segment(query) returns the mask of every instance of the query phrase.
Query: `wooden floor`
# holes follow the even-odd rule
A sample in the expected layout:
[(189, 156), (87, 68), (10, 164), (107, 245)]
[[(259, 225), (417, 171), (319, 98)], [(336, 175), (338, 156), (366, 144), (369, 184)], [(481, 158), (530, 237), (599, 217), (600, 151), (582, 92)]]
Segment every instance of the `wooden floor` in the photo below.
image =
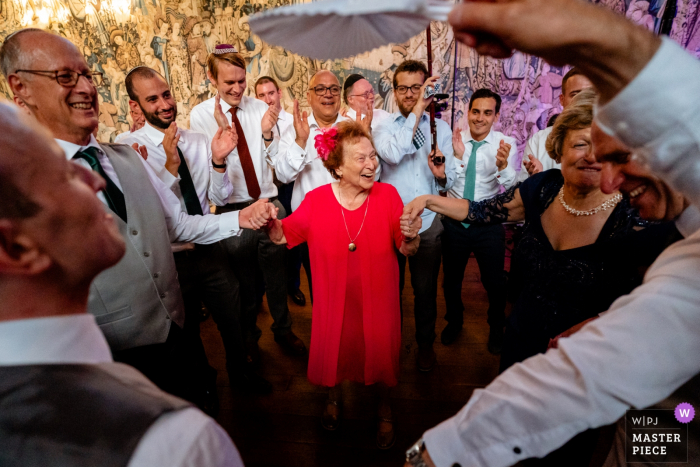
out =
[[(456, 413), (466, 402), (474, 390), (483, 387), (496, 377), (499, 359), (487, 352), (488, 328), (486, 320), (487, 296), (480, 282), (478, 267), (472, 257), (466, 272), (462, 294), (465, 305), (465, 327), (457, 342), (448, 347), (440, 344), (439, 335), (445, 325), (444, 314), (445, 307), (441, 286), (438, 295), (438, 313), (436, 351), (439, 365), (428, 374), (417, 372), (415, 361), (417, 347), (414, 339), (413, 294), (408, 276), (403, 296), (404, 317), (400, 382), (392, 391), (392, 404), (397, 430), (397, 442), (391, 450), (381, 451), (375, 445), (377, 399), (373, 388), (349, 383), (343, 385), (342, 421), (338, 431), (330, 432), (323, 429), (320, 422), (328, 391), (310, 384), (306, 377), (306, 360), (285, 355), (274, 341), (269, 327), (272, 321), (266, 303), (257, 323), (263, 331), (260, 345), (262, 356), (261, 374), (273, 384), (274, 390), (270, 396), (242, 396), (229, 390), (222, 344), (214, 323), (210, 318), (202, 325), (202, 335), (210, 362), (219, 372), (218, 380), (221, 409), (218, 421), (230, 433), (247, 467), (382, 466), (402, 466), (405, 450), (417, 440), (425, 430)], [(311, 325), (311, 306), (298, 307), (289, 300), (294, 332), (309, 346)], [(302, 290), (308, 295), (308, 287), (302, 272)]]

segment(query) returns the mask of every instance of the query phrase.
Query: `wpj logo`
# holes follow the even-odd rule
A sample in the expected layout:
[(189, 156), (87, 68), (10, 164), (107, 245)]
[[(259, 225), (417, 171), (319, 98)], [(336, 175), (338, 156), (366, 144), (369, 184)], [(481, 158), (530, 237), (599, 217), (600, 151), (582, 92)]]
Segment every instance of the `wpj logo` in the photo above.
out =
[(688, 424), (694, 417), (695, 413), (693, 407), (689, 404), (684, 403), (679, 405), (674, 409), (660, 409), (628, 410), (625, 416), (625, 422), (626, 442), (625, 451), (627, 463), (688, 463)]

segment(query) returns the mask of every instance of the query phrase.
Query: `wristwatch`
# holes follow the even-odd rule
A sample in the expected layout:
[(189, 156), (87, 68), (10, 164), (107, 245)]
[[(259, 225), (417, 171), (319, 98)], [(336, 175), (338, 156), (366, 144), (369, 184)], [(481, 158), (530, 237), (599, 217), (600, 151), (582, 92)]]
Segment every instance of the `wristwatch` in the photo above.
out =
[(425, 444), (422, 438), (421, 438), (410, 448), (406, 452), (406, 461), (410, 466), (415, 467), (428, 467), (424, 461), (422, 455), (425, 450)]

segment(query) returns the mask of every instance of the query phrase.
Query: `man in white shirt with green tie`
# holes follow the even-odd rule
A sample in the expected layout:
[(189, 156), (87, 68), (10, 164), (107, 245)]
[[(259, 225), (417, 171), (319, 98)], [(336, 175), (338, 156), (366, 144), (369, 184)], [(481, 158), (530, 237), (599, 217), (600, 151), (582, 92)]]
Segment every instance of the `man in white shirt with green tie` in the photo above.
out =
[[(442, 221), (445, 229), (443, 236), (444, 286), (447, 325), (441, 335), (442, 344), (449, 345), (455, 341), (462, 329), (464, 307), (461, 297), (462, 283), (469, 256), (473, 252), (479, 265), (482, 282), (487, 292), (489, 301), (488, 320), (490, 327), (488, 350), (494, 354), (499, 354), (501, 350), (505, 320), (506, 290), (506, 280), (503, 268), (505, 260), (505, 231), (502, 225), (468, 225), (446, 218)], [(516, 173), (513, 168), (517, 147), (516, 140), (492, 129), (499, 116), (502, 97), (488, 89), (477, 89), (471, 97), (467, 116), (468, 130), (454, 130), (453, 145), (456, 162), (455, 183), (448, 192), (449, 197), (469, 199), (475, 201), (491, 198), (500, 192), (502, 186), (507, 189), (516, 184)]]

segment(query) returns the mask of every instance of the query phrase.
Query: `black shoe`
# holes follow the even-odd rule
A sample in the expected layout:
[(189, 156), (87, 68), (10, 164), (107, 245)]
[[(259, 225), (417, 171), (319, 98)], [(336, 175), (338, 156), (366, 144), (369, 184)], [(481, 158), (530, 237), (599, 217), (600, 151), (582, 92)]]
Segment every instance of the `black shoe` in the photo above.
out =
[(298, 337), (290, 330), (287, 334), (281, 335), (275, 335), (274, 339), (283, 349), (287, 353), (292, 355), (301, 356), (305, 355), (307, 351), (306, 347), (303, 341)]
[(490, 329), (488, 345), (488, 351), (492, 354), (496, 355), (500, 355), (502, 351), (504, 334), (502, 328), (498, 327), (491, 327)]
[(270, 394), (272, 391), (272, 384), (262, 377), (251, 371), (246, 372), (230, 378), (233, 389), (237, 389), (243, 392), (251, 394), (264, 395)]
[(462, 330), (462, 325), (458, 325), (450, 323), (449, 322), (443, 330), (441, 334), (441, 341), (443, 345), (450, 345), (456, 341), (458, 337)]
[(435, 367), (436, 363), (436, 355), (433, 349), (433, 345), (431, 344), (428, 346), (419, 346), (417, 358), (417, 367), (419, 371), (424, 372), (430, 372)]
[(304, 294), (300, 289), (296, 289), (296, 291), (288, 293), (294, 303), (299, 306), (305, 306), (306, 304), (306, 298)]

